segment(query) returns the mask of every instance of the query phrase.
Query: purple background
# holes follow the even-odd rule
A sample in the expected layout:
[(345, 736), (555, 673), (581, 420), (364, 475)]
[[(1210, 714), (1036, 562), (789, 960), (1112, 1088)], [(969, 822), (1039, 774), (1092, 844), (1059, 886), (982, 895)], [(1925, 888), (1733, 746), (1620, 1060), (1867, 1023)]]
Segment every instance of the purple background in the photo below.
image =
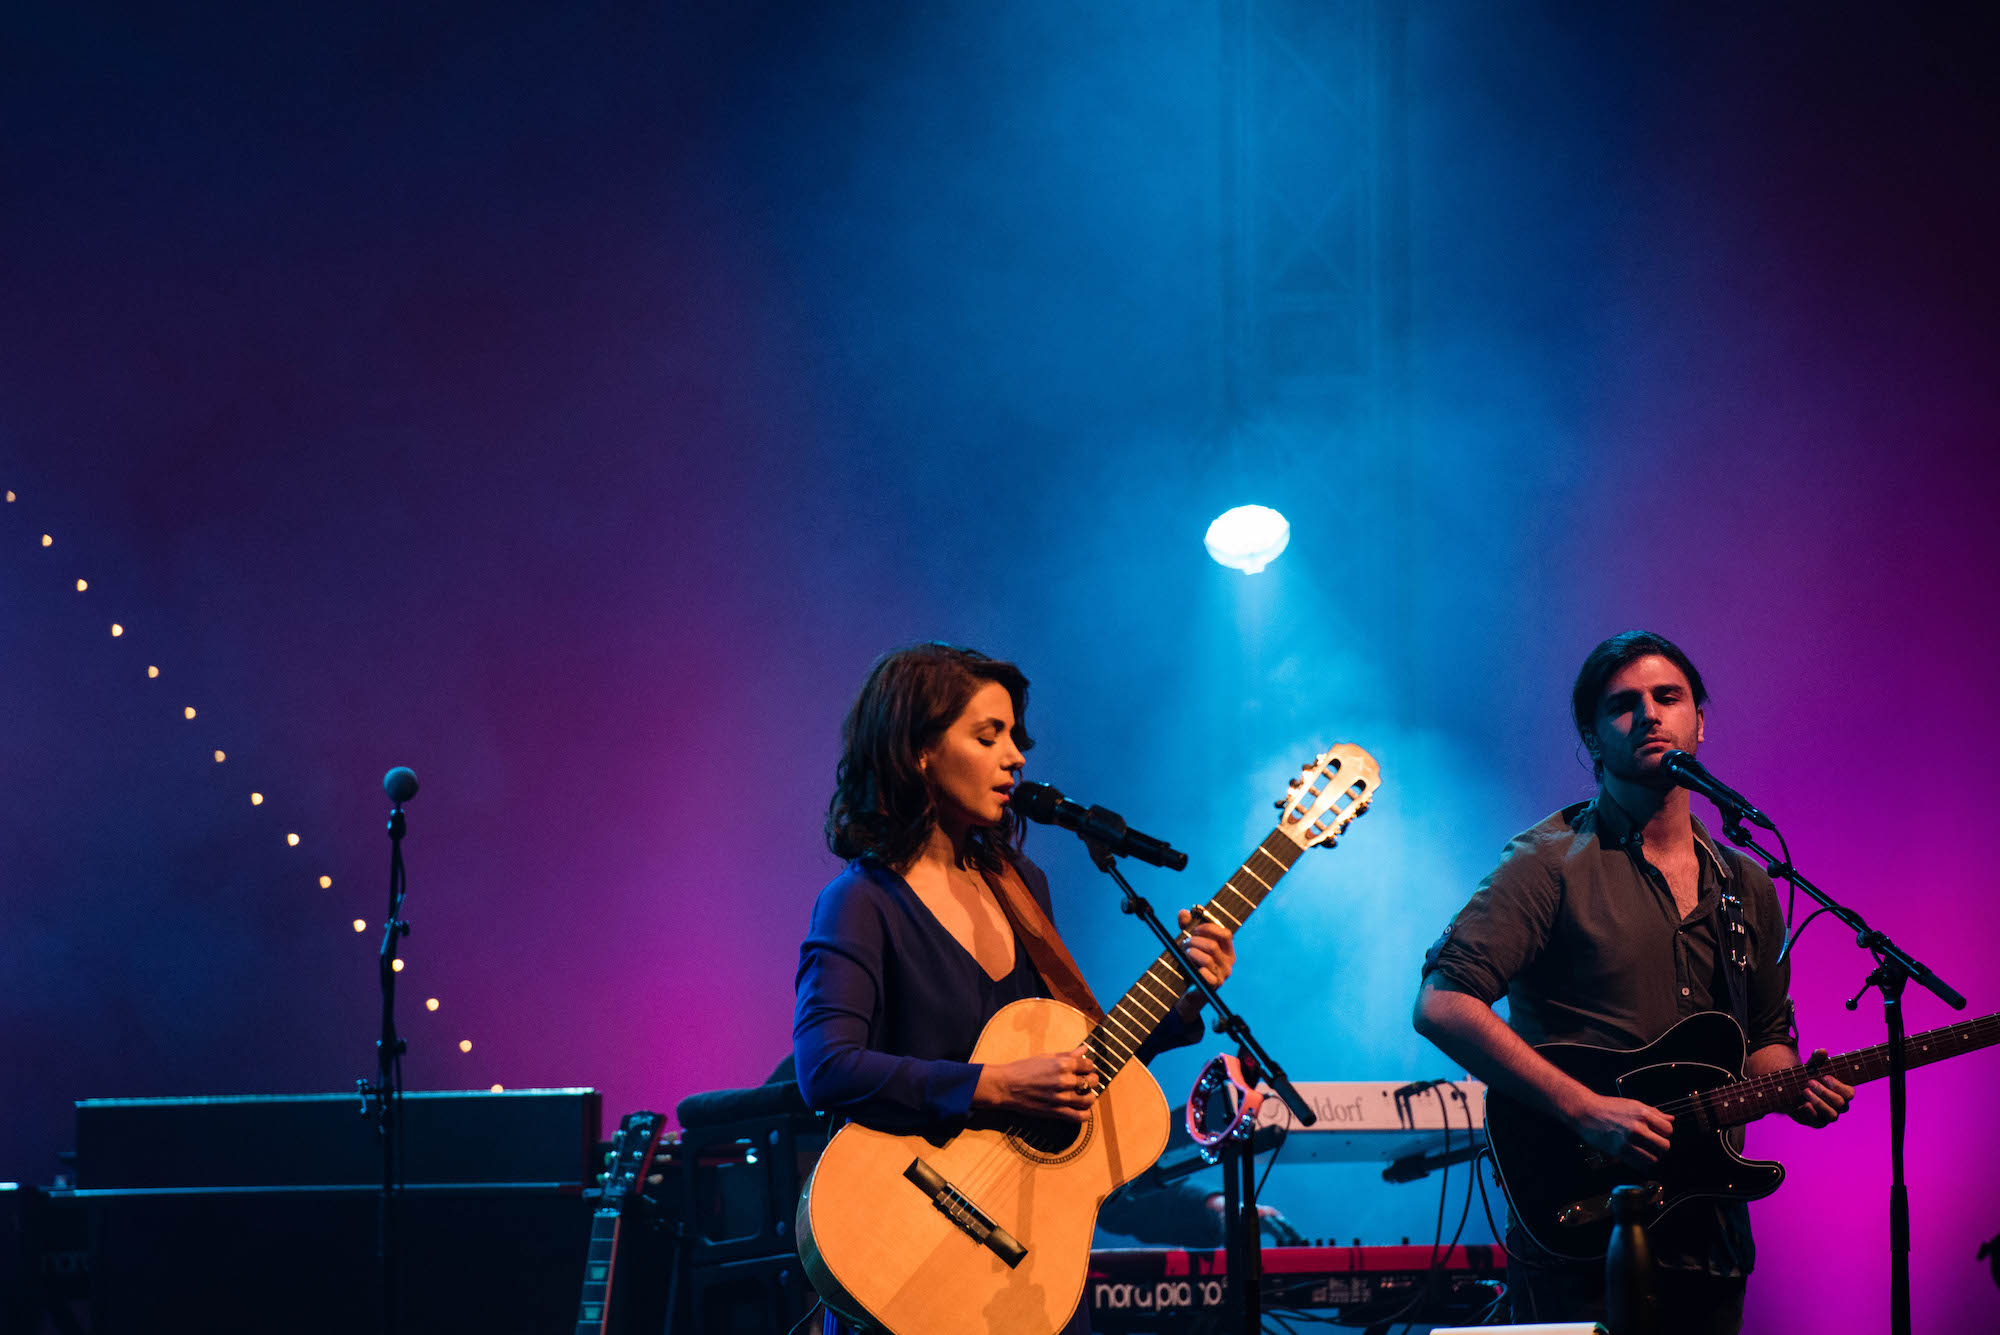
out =
[[(126, 6), (12, 17), (0, 53), (0, 487), (0, 686), (7, 698), (0, 1175), (47, 1182), (78, 1096), (344, 1089), (370, 1068), (386, 767), (416, 768), (404, 1015), (413, 1088), (597, 1084), (610, 1114), (761, 1079), (786, 1050), (797, 937), (833, 863), (819, 837), (842, 709), (876, 653), (934, 635), (1018, 658), (1034, 680), (1032, 773), (1193, 850), (1189, 874), (1141, 881), (1163, 905), (1205, 897), (1260, 838), (1286, 776), (1328, 741), (1366, 744), (1388, 776), (1380, 808), (1337, 852), (1308, 859), (1246, 934), (1234, 999), (1301, 1077), (1406, 1079), (1449, 1071), (1406, 1025), (1419, 956), (1512, 832), (1590, 791), (1564, 712), (1575, 663), (1603, 634), (1640, 624), (1679, 638), (1710, 678), (1709, 761), (1781, 819), (1799, 862), (1990, 1010), (2000, 1008), (1999, 917), (1981, 838), (1994, 810), (1997, 338), (1994, 46), (1975, 5), (1896, 15), (1865, 6), (1416, 6), (1406, 27), (1407, 375), (1381, 440), (1270, 409), (1223, 431), (1218, 7), (1192, 1), (1129, 13), (1061, 5), (639, 7), (367, 6), (193, 20)], [(1885, 1325), (1886, 1088), (1872, 1085), (1835, 1130), (1760, 1123), (1751, 1143), (1792, 1175), (1755, 1213), (1762, 1249), (1750, 1328), (1873, 1331)], [(1991, 1052), (1913, 1075), (1909, 1154), (1920, 1328), (1991, 1329), (2000, 1299), (1973, 1250), (2000, 1229)], [(1280, 1168), (1271, 1192), (1312, 1236), (1428, 1237), (1438, 1195), (1357, 1169)], [(1032, 838), (1085, 971), (1115, 993), (1151, 954), (1066, 835)], [(1839, 1051), (1880, 1040), (1878, 1006), (1844, 1011), (1866, 958), (1826, 922), (1804, 939), (1794, 984), (1807, 1042)], [(1291, 515), (1293, 548), (1254, 582), (1209, 564), (1198, 538), (1215, 511), (1254, 499)], [(1155, 1067), (1181, 1094), (1198, 1052)], [(1913, 1029), (1954, 1018), (1917, 993)]]

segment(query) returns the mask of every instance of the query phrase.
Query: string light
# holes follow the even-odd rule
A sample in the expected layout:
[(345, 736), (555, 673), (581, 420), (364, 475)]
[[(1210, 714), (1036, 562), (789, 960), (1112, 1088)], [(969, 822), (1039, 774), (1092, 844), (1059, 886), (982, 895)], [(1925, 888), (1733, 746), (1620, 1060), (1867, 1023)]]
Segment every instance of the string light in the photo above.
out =
[(355, 933), (359, 934), (366, 930), (366, 921), (358, 918), (352, 921), (352, 926)]
[(196, 716), (196, 709), (192, 706), (186, 706), (184, 709), (184, 717), (189, 720), (193, 720)]
[(490, 1087), (490, 1093), (498, 1093), (503, 1092), (503, 1085), (496, 1083)]
[(214, 761), (219, 764), (226, 760), (226, 753), (221, 750), (216, 750), (213, 754)]
[(319, 884), (321, 889), (329, 889), (332, 885), (332, 878), (326, 874), (319, 877)]
[(288, 846), (297, 846), (300, 842), (300, 836), (296, 833), (288, 833), (286, 839)]
[(7, 490), (5, 498), (7, 503), (14, 503), (16, 499), (16, 494), (11, 490)]
[(399, 973), (403, 971), (406, 963), (400, 958), (392, 959), (392, 970)]
[(76, 588), (78, 592), (83, 592), (87, 590), (88, 586), (87, 580), (80, 578), (76, 582)]
[(440, 1008), (440, 999), (433, 997), (427, 999), (425, 1003), (426, 1010), (434, 1012)]
[(257, 806), (262, 804), (264, 800), (264, 795), (260, 792), (253, 792), (249, 795), (252, 806)]
[(44, 533), (41, 538), (41, 545), (45, 548), (52, 546), (53, 540), (52, 535)]
[(118, 623), (112, 623), (110, 630), (113, 637), (121, 637), (124, 633), (124, 627)]
[(149, 679), (156, 679), (160, 674), (160, 669), (156, 666), (149, 666), (147, 669), (147, 675)]
[(470, 1053), (472, 1046), (471, 1040), (463, 1039), (458, 1045), (461, 1052)]

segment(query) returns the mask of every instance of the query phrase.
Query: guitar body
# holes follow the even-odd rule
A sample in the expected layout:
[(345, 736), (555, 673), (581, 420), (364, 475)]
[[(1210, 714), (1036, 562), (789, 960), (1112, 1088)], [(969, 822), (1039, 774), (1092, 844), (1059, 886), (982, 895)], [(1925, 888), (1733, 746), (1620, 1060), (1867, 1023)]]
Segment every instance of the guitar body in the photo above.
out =
[[(1106, 1084), (1087, 1121), (1070, 1137), (1055, 1123), (1035, 1123), (1038, 1142), (1069, 1142), (1044, 1150), (979, 1119), (950, 1138), (890, 1134), (849, 1123), (832, 1138), (801, 1196), (797, 1218), (799, 1251), (806, 1273), (831, 1308), (853, 1323), (898, 1335), (1054, 1335), (1081, 1301), (1097, 1210), (1108, 1194), (1152, 1165), (1167, 1142), (1170, 1112), (1158, 1085), (1140, 1062), (1131, 1062)], [(1078, 1046), (1092, 1028), (1085, 1015), (1059, 1002), (1037, 999), (1012, 1003), (987, 1021), (970, 1060), (1003, 1063)], [(933, 1196), (908, 1176), (913, 1160), (921, 1160), (985, 1217), (1027, 1248), (1014, 1266), (934, 1204)]]
[[(1523, 1228), (1549, 1253), (1579, 1261), (1602, 1259), (1607, 1250), (1612, 1226), (1607, 1193), (1620, 1185), (1658, 1183), (1661, 1199), (1646, 1221), (1649, 1225), (1685, 1202), (1707, 1198), (1749, 1200), (1771, 1195), (1784, 1180), (1784, 1168), (1779, 1162), (1746, 1160), (1733, 1149), (1725, 1132), (1700, 1128), (1692, 1112), (1676, 1116), (1669, 1154), (1648, 1169), (1636, 1169), (1592, 1149), (1564, 1125), (1490, 1088), (1487, 1097), (1487, 1134), (1501, 1183)], [(1568, 1043), (1539, 1045), (1537, 1053), (1595, 1092), (1657, 1105), (1740, 1080), (1746, 1053), (1744, 1035), (1730, 1016), (1711, 1012), (1688, 1017), (1653, 1043), (1633, 1050)]]

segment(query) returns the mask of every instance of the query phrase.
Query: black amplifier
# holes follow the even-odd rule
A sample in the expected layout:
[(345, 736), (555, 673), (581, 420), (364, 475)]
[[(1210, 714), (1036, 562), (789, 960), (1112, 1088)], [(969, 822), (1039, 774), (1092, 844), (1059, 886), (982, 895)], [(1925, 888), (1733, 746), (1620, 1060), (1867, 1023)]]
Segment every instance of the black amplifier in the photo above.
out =
[[(373, 1118), (361, 1115), (361, 1099), (351, 1093), (308, 1095), (89, 1099), (77, 1101), (76, 1187), (86, 1189), (313, 1187), (381, 1184), (383, 1160)], [(491, 1091), (415, 1091), (404, 1094), (400, 1142), (403, 1181), (410, 1184), (528, 1183), (579, 1187), (594, 1184), (601, 1131), (601, 1096), (592, 1088)]]

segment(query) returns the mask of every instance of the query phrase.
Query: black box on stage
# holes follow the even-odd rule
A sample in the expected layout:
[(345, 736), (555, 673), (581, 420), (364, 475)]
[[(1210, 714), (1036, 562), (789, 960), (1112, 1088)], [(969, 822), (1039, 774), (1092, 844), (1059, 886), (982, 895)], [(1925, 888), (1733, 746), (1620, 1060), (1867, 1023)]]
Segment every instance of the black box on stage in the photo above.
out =
[[(381, 1329), (381, 1273), (376, 1250), (379, 1189), (223, 1189), (79, 1192), (93, 1242), (89, 1308), (93, 1335), (348, 1335)], [(478, 1331), (485, 1335), (541, 1335), (574, 1329), (593, 1208), (580, 1189), (533, 1186), (410, 1187), (399, 1202), (399, 1329), (410, 1332)]]
[[(365, 1185), (382, 1181), (382, 1157), (373, 1119), (361, 1115), (361, 1098), (353, 1094), (180, 1098), (87, 1099), (77, 1102), (77, 1187), (89, 1189)], [(594, 1184), (601, 1131), (601, 1096), (593, 1088), (513, 1091), (416, 1091), (404, 1095), (401, 1136), (404, 1183), (497, 1183)]]
[[(359, 1096), (351, 1094), (83, 1100), (78, 1103), (76, 1187), (62, 1196), (89, 1219), (91, 1326), (96, 1335), (153, 1335), (154, 1331), (352, 1333), (380, 1327), (380, 1273), (376, 1242), (382, 1159), (373, 1118), (361, 1116)], [(571, 1328), (576, 1316), (592, 1208), (583, 1195), (600, 1170), (601, 1099), (594, 1089), (409, 1093), (402, 1106), (403, 1190), (398, 1207), (400, 1325), (405, 1330), (543, 1333)]]

